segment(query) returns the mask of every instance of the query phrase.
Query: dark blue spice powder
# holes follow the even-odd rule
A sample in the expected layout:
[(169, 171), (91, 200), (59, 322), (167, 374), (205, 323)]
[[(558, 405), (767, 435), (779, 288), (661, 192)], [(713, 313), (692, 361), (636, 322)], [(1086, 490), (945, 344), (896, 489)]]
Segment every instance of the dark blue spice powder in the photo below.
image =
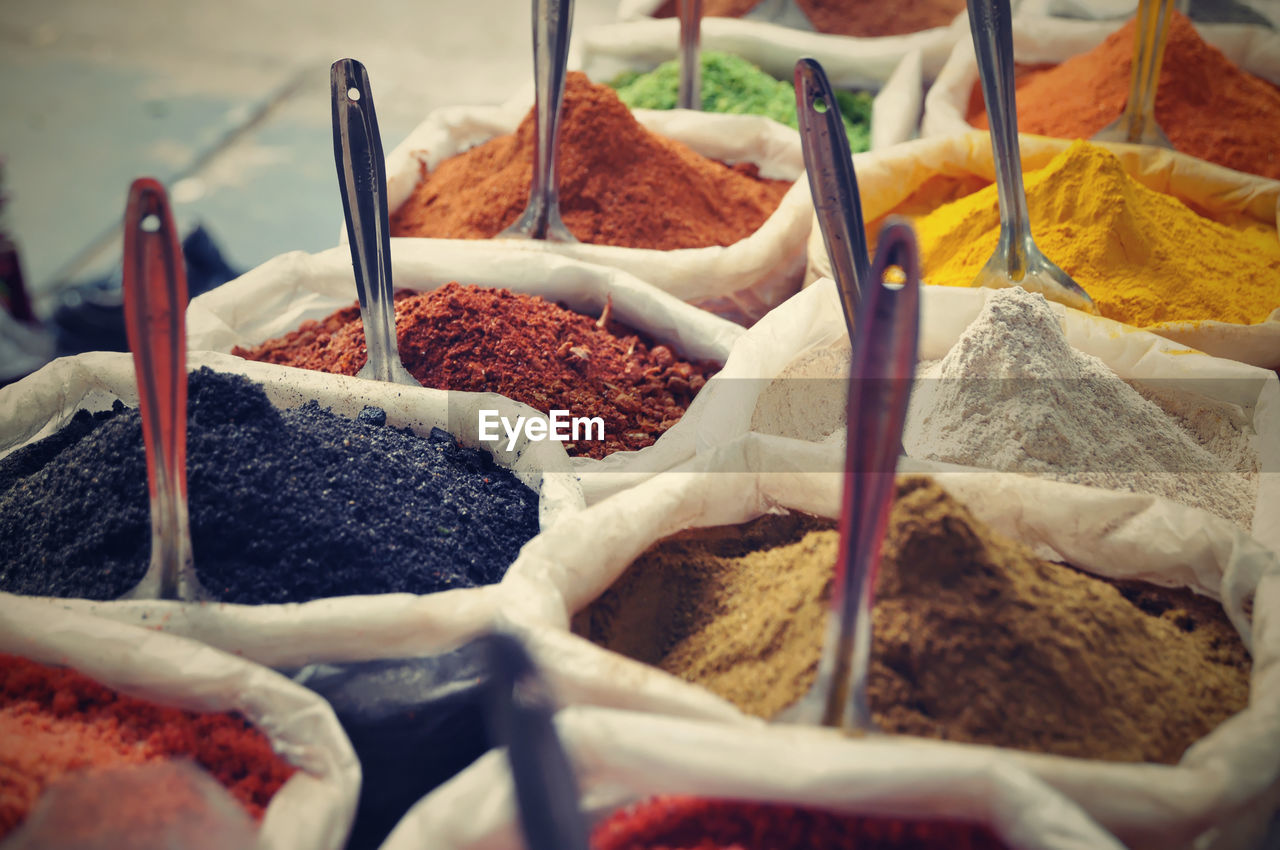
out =
[[(188, 410), (188, 486), (194, 561), (203, 586), (221, 601), (253, 604), (295, 602), (342, 595), (405, 592), (424, 594), (497, 582), (538, 527), (537, 495), (480, 450), (460, 448), (449, 434), (436, 428), (426, 438), (385, 425), (385, 413), (369, 407), (355, 420), (335, 415), (311, 402), (293, 410), (277, 410), (253, 381), (203, 368), (190, 375)], [(130, 590), (144, 574), (149, 560), (150, 528), (145, 462), (139, 413), (117, 404), (112, 411), (93, 414), (81, 410), (65, 428), (0, 460), (0, 590), (27, 595), (113, 599)]]

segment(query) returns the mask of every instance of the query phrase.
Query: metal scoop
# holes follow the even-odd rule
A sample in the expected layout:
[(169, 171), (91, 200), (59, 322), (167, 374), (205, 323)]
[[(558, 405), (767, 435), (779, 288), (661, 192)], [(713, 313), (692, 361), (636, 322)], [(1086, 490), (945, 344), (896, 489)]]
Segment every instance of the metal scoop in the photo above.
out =
[(529, 200), (517, 221), (499, 234), (499, 238), (525, 238), (571, 243), (578, 241), (563, 223), (559, 210), (557, 162), (560, 109), (562, 104), (573, 10), (573, 0), (533, 0), (533, 46), (535, 81), (535, 153)]
[(413, 386), (421, 385), (403, 366), (399, 353), (395, 326), (388, 208), (385, 195), (386, 178), (384, 157), (367, 72), (362, 64), (352, 59), (341, 59), (331, 66), (332, 119), (335, 157), (367, 348), (367, 361), (357, 377)]
[(1136, 25), (1134, 54), (1131, 64), (1131, 81), (1129, 97), (1123, 114), (1092, 137), (1096, 141), (1121, 142), (1148, 144), (1172, 149), (1172, 145), (1155, 119), (1155, 99), (1174, 0), (1139, 0)]
[(700, 27), (702, 12), (702, 0), (679, 0), (680, 36), (680, 77), (678, 93), (678, 107), (684, 109), (701, 110)]
[(493, 741), (506, 748), (515, 786), (522, 832), (529, 850), (588, 850), (588, 833), (579, 809), (579, 791), (572, 766), (560, 742), (553, 723), (555, 707), (545, 682), (520, 641), (512, 636), (496, 633), (482, 637), (491, 677), (487, 719)]
[(1046, 298), (1086, 312), (1096, 313), (1097, 309), (1087, 292), (1039, 250), (1032, 237), (1022, 176), (1016, 114), (1010, 0), (968, 0), (969, 19), (989, 122), (1001, 219), (999, 242), (993, 255), (979, 272), (972, 285), (999, 288), (1019, 285)]
[[(919, 255), (914, 233), (907, 223), (892, 219), (882, 229), (854, 334), (847, 413), (844, 488), (840, 526), (841, 549), (833, 583), (832, 607), (817, 677), (809, 693), (778, 717), (781, 722), (809, 723), (863, 731), (874, 729), (867, 691), (870, 658), (872, 595), (881, 546), (893, 497), (895, 472), (917, 357), (920, 286)], [(906, 282), (896, 289), (883, 284), (885, 273), (892, 265), (901, 268)]]
[(847, 137), (833, 91), (820, 64), (814, 59), (797, 60), (794, 72), (797, 109), (807, 175), (820, 228), (831, 265), (851, 339), (853, 338), (863, 282), (868, 279), (870, 265), (858, 186)]
[(122, 598), (199, 600), (208, 598), (195, 573), (189, 527), (186, 478), (187, 389), (185, 319), (187, 284), (181, 250), (164, 187), (152, 178), (136, 179), (130, 187), (124, 224), (123, 290), (126, 331), (134, 362), (147, 463), (151, 525), (150, 564), (141, 581)]

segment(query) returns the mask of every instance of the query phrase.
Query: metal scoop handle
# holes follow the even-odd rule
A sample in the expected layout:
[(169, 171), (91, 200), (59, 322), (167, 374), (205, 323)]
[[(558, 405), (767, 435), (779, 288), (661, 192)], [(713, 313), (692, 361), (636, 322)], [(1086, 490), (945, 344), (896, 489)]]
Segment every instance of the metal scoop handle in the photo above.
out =
[(536, 145), (529, 201), (518, 220), (501, 233), (499, 237), (528, 238), (559, 242), (574, 242), (578, 241), (563, 223), (559, 208), (558, 141), (574, 0), (533, 0), (533, 50), (535, 81), (535, 129)]
[(487, 719), (493, 740), (506, 748), (514, 780), (522, 830), (528, 850), (588, 850), (588, 833), (579, 810), (579, 791), (572, 766), (560, 742), (553, 723), (555, 708), (545, 681), (519, 640), (509, 635), (495, 633), (481, 638), (491, 673)]
[(335, 159), (364, 330), (368, 359), (359, 376), (381, 381), (418, 385), (403, 367), (396, 339), (388, 208), (385, 196), (386, 177), (383, 151), (367, 71), (361, 63), (353, 59), (341, 59), (331, 65), (332, 121)]
[(679, 0), (680, 74), (678, 97), (678, 107), (684, 109), (701, 110), (700, 26), (703, 6), (702, 0)]
[(804, 159), (814, 205), (849, 331), (852, 339), (863, 285), (868, 277), (870, 264), (857, 180), (846, 133), (833, 91), (821, 66), (816, 60), (805, 58), (796, 62), (794, 80)]
[(1032, 236), (1022, 174), (1018, 136), (1010, 1), (1006, 0), (967, 0), (970, 25), (989, 122), (1000, 213), (1000, 230), (996, 252), (976, 277), (974, 285), (999, 286), (1018, 285), (1079, 310), (1097, 313), (1095, 305), (1086, 291), (1039, 250)]
[(165, 190), (157, 180), (146, 178), (135, 180), (130, 188), (124, 222), (123, 287), (126, 331), (134, 362), (147, 464), (151, 521), (151, 553), (147, 573), (124, 598), (193, 600), (207, 597), (195, 575), (188, 519), (186, 466), (187, 389), (185, 319), (188, 291), (181, 249)]
[(1094, 140), (1149, 144), (1172, 148), (1171, 144), (1155, 118), (1155, 100), (1174, 0), (1139, 0), (1135, 32), (1134, 55), (1131, 64), (1130, 90), (1124, 113), (1115, 121), (1095, 134)]
[[(844, 490), (840, 523), (841, 547), (834, 577), (832, 607), (817, 678), (801, 711), (820, 715), (822, 725), (861, 730), (874, 729), (867, 690), (871, 645), (871, 617), (874, 582), (893, 494), (895, 473), (917, 356), (920, 288), (919, 255), (914, 233), (906, 223), (892, 219), (882, 230), (854, 337), (847, 412)], [(905, 273), (905, 285), (893, 290), (882, 283), (886, 269), (896, 265)]]

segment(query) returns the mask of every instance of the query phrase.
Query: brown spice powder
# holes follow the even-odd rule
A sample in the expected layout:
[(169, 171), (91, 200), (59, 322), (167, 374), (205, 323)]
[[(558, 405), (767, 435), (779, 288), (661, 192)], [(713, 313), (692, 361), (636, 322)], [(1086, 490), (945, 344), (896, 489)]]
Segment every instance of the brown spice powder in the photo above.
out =
[[(746, 162), (731, 166), (703, 157), (681, 143), (655, 135), (641, 126), (609, 86), (592, 84), (581, 72), (570, 72), (566, 80), (559, 139), (560, 210), (566, 226), (581, 241), (615, 246), (667, 250), (731, 245), (758, 230), (778, 206), (792, 182), (759, 178), (757, 166)], [(493, 237), (514, 222), (528, 201), (534, 149), (534, 120), (532, 109), (514, 134), (500, 136), (438, 164), (434, 171), (426, 171), (410, 197), (390, 218), (392, 236), (480, 239)]]
[[(869, 690), (873, 713), (883, 731), (1112, 761), (1176, 763), (1187, 747), (1248, 704), (1250, 663), (1243, 645), (1219, 606), (1192, 593), (1135, 582), (1115, 582), (1035, 558), (1025, 547), (994, 535), (927, 477), (908, 477), (899, 481), (877, 580)], [(608, 591), (574, 618), (574, 630), (605, 646), (706, 687), (754, 715), (770, 719), (809, 690), (821, 651), (838, 541), (834, 523), (809, 516), (765, 516), (744, 525), (687, 531), (659, 542), (644, 553)]]
[[(596, 320), (533, 296), (501, 289), (466, 286), (453, 282), (427, 293), (398, 292), (395, 297), (399, 351), (406, 369), (423, 385), (444, 390), (499, 393), (548, 414), (551, 409), (569, 410), (571, 415), (603, 418), (605, 440), (563, 444), (570, 455), (600, 458), (617, 451), (636, 450), (652, 444), (681, 418), (695, 395), (720, 365), (710, 361), (688, 362), (619, 322), (607, 319), (603, 327)], [(252, 348), (235, 347), (231, 352), (246, 359), (354, 376), (368, 359), (358, 304), (316, 321), (307, 321), (297, 330)]]

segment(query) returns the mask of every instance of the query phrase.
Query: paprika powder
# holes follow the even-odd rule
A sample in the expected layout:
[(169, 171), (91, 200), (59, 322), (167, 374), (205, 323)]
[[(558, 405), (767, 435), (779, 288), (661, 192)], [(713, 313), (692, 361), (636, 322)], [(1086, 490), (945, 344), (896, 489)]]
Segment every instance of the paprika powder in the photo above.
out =
[[(744, 162), (730, 166), (702, 156), (680, 143), (645, 130), (609, 86), (592, 84), (582, 72), (568, 73), (559, 127), (558, 160), (560, 209), (565, 225), (582, 242), (614, 246), (666, 250), (730, 245), (752, 234), (775, 211), (793, 181), (759, 178), (757, 165)], [(392, 236), (482, 239), (494, 237), (515, 221), (528, 202), (535, 142), (535, 123), (532, 109), (514, 134), (502, 135), (439, 163), (433, 171), (422, 166), (422, 178), (409, 198), (390, 217)]]
[[(689, 362), (608, 316), (610, 310), (596, 320), (531, 295), (452, 282), (431, 292), (398, 292), (395, 300), (400, 354), (406, 369), (425, 386), (446, 390), (498, 393), (546, 413), (559, 409), (604, 420), (604, 440), (564, 443), (569, 455), (600, 458), (617, 451), (636, 450), (652, 444), (684, 414), (692, 399), (719, 366), (711, 361)], [(250, 349), (235, 347), (231, 353), (248, 359), (354, 376), (366, 362), (367, 354), (358, 304), (319, 320), (305, 322), (298, 330)]]
[[(1280, 154), (1275, 143), (1280, 134), (1280, 88), (1235, 66), (1220, 50), (1204, 42), (1188, 18), (1174, 9), (1170, 22), (1155, 103), (1155, 118), (1176, 150), (1237, 170), (1280, 179)], [(1128, 100), (1136, 17), (1107, 38), (1099, 47), (1052, 67), (1028, 70), (1019, 77), (1016, 96), (1020, 132), (1066, 138), (1089, 138), (1121, 115)], [(979, 86), (975, 83), (968, 114), (969, 123), (981, 128), (989, 126)]]
[(253, 818), (260, 820), (274, 795), (296, 770), (275, 753), (268, 738), (238, 714), (223, 712), (201, 713), (166, 707), (119, 693), (74, 670), (43, 665), (15, 655), (0, 653), (0, 742), (0, 776), (4, 777), (0, 799), (0, 840), (20, 824), (45, 787), (59, 777), (75, 771), (142, 763), (187, 756), (217, 778)]

